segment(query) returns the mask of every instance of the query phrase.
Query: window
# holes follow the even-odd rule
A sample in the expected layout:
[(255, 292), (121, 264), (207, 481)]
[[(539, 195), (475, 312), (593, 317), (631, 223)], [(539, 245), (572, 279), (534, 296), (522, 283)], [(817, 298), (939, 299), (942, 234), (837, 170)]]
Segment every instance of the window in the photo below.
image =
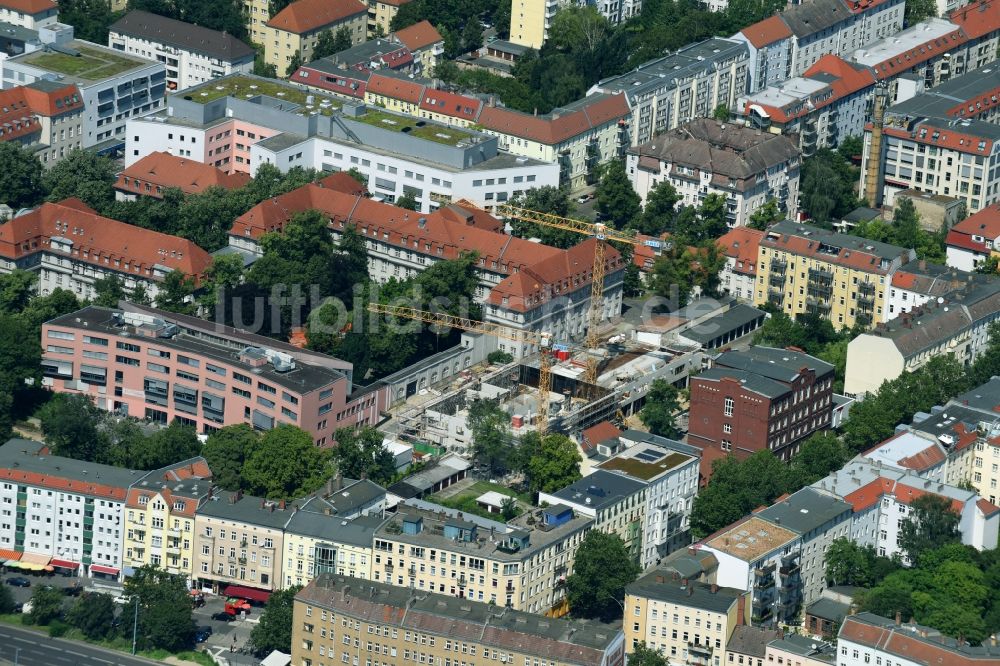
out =
[(724, 403), (724, 415), (728, 417), (732, 417), (734, 409), (734, 399), (730, 397), (726, 397)]

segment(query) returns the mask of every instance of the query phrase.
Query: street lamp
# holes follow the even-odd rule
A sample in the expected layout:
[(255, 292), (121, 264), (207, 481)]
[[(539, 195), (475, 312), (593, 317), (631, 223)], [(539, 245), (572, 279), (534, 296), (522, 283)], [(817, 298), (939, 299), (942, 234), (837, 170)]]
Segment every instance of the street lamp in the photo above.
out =
[(133, 635), (132, 648), (131, 652), (133, 656), (136, 654), (137, 638), (137, 625), (139, 605), (139, 599), (136, 595), (132, 595), (132, 600), (133, 598), (135, 608), (134, 609)]

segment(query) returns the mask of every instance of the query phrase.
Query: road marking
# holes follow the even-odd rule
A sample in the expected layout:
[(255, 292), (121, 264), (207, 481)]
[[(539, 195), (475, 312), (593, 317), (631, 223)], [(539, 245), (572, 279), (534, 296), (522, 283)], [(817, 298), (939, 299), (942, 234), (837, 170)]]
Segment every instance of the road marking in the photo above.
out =
[(66, 650), (67, 653), (70, 654), (87, 659), (88, 655), (82, 653), (76, 652), (70, 650)]

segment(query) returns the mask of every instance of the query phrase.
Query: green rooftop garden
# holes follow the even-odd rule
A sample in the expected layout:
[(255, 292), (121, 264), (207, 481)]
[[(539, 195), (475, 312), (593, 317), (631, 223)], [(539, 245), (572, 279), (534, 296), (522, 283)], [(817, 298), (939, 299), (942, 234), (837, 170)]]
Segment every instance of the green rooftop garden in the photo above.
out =
[(68, 76), (95, 81), (117, 75), (145, 64), (140, 60), (102, 50), (85, 47), (74, 47), (81, 55), (77, 56), (60, 53), (41, 51), (35, 52), (24, 57), (21, 62)]
[(465, 131), (449, 126), (434, 124), (407, 117), (368, 108), (362, 116), (353, 119), (377, 127), (388, 130), (402, 132), (418, 138), (436, 142), (453, 147), (461, 141), (471, 139), (473, 135)]
[(648, 463), (634, 458), (613, 458), (598, 466), (602, 469), (621, 471), (640, 479), (649, 480), (662, 473), (676, 467), (689, 459), (689, 457), (679, 453), (671, 453), (660, 461), (652, 463)]
[[(305, 91), (296, 87), (271, 80), (234, 76), (210, 82), (195, 89), (180, 92), (183, 98), (200, 103), (206, 103), (225, 97), (231, 97), (247, 99), (259, 95), (265, 95), (280, 100), (286, 100), (302, 107), (298, 112), (304, 115), (313, 110), (318, 111), (324, 115), (331, 115), (333, 109), (339, 109), (341, 105), (329, 97)], [(311, 95), (313, 109), (307, 108), (307, 99)]]

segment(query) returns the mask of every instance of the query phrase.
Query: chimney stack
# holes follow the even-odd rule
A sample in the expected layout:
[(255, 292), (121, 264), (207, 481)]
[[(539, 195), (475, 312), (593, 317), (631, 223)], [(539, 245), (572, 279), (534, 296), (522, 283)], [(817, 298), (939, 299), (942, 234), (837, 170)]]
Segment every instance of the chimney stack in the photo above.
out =
[(717, 593), (719, 588), (718, 584), (714, 583), (712, 583), (710, 587), (710, 591), (713, 595)]
[(896, 627), (901, 626), (901, 611), (897, 610), (895, 614), (895, 623)]
[(745, 605), (747, 601), (748, 597), (747, 596), (743, 596), (738, 599), (737, 608), (737, 625), (742, 625), (746, 624), (745, 619)]
[(664, 577), (661, 575), (656, 575), (655, 579), (656, 583), (661, 584), (665, 582)]

